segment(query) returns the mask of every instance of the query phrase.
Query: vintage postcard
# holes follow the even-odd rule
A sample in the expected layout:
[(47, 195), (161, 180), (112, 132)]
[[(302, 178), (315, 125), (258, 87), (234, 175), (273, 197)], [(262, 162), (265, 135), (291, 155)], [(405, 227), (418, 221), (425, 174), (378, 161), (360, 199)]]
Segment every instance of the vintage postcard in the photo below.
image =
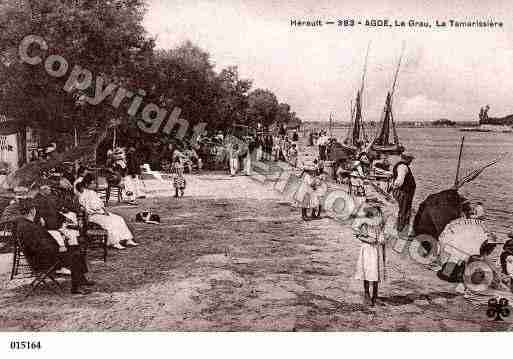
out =
[[(513, 295), (513, 66), (513, 5), (505, 1), (424, 1), (124, 0), (1, 0), (0, 5), (0, 214), (0, 331), (9, 332), (436, 332), (494, 332), (511, 330)], [(11, 335), (9, 351), (37, 351), (44, 343)]]

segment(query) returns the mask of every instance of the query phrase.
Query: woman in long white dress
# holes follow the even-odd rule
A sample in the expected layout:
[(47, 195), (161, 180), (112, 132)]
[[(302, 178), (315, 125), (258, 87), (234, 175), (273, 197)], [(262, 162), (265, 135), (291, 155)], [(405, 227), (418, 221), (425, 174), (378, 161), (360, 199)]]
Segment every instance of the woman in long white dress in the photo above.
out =
[(109, 246), (118, 249), (125, 249), (124, 245), (129, 246), (137, 246), (138, 244), (132, 239), (134, 238), (124, 219), (120, 216), (106, 210), (104, 203), (97, 193), (92, 188), (94, 180), (93, 176), (86, 175), (82, 181), (77, 186), (80, 192), (79, 197), (79, 203), (84, 207), (87, 212), (89, 217), (89, 221), (98, 224), (107, 231), (107, 241)]
[[(357, 218), (353, 223), (352, 227), (354, 236), (361, 242), (361, 247), (356, 266), (355, 278), (363, 281), (365, 298), (365, 302), (371, 301), (373, 307), (377, 298), (378, 290), (378, 282), (385, 280), (384, 233), (384, 223), (382, 211), (378, 206), (365, 208), (366, 217), (362, 218)], [(369, 287), (371, 281), (373, 285), (373, 292), (371, 298)]]

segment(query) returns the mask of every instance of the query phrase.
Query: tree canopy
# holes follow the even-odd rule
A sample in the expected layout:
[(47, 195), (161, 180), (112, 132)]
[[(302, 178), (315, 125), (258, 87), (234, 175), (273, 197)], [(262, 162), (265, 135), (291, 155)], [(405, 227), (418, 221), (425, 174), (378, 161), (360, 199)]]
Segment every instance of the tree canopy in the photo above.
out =
[[(86, 129), (101, 127), (115, 119), (128, 126), (132, 126), (141, 117), (141, 111), (132, 115), (127, 114), (129, 99), (117, 108), (112, 105), (117, 91), (121, 88), (133, 92), (134, 98), (139, 89), (144, 90), (142, 107), (150, 102), (170, 112), (176, 107), (181, 108), (181, 116), (193, 126), (200, 122), (206, 123), (208, 128), (216, 129), (236, 123), (251, 125), (258, 123), (268, 125), (274, 122), (286, 122), (297, 118), (288, 104), (280, 103), (271, 91), (262, 89), (251, 90), (252, 80), (240, 78), (237, 67), (231, 66), (217, 72), (208, 52), (188, 41), (172, 49), (160, 50), (155, 48), (155, 40), (148, 36), (142, 24), (146, 9), (144, 0), (6, 0), (0, 8), (0, 80), (3, 86), (0, 90), (0, 112), (9, 118), (37, 127), (49, 129), (55, 133), (72, 133), (75, 128), (84, 134)], [(18, 55), (18, 48), (24, 37), (30, 34), (40, 36), (49, 45), (47, 50), (33, 49), (44, 61), (34, 66), (23, 62)], [(50, 55), (62, 56), (69, 65), (67, 74), (58, 78), (50, 76), (45, 69), (45, 59)], [(76, 64), (92, 73), (91, 85), (84, 89), (73, 88), (73, 84), (67, 83)], [(84, 96), (94, 97), (99, 87), (99, 76), (104, 89), (113, 88), (99, 105), (83, 102)]]

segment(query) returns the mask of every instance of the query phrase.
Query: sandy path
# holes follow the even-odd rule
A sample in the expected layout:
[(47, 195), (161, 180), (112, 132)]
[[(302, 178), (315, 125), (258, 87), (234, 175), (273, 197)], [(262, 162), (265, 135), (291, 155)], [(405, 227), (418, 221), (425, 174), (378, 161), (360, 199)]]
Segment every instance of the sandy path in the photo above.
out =
[(477, 308), (453, 292), (453, 285), (438, 280), (433, 272), (425, 270), (409, 259), (389, 251), (390, 280), (381, 286), (382, 306), (368, 308), (361, 304), (361, 284), (352, 279), (359, 246), (350, 233), (350, 228), (328, 218), (307, 222), (300, 221), (298, 213), (271, 190), (246, 177), (230, 177), (223, 174), (192, 177), (184, 199), (162, 198), (147, 199), (139, 208), (113, 207), (115, 211), (131, 218), (142, 208), (153, 210), (161, 215), (163, 223), (159, 226), (131, 223), (142, 246), (121, 252), (111, 252), (107, 263), (96, 261), (91, 262), (91, 277), (98, 282), (95, 292), (87, 296), (58, 296), (42, 291), (27, 299), (23, 298), (25, 282), (8, 282), (5, 274), (1, 274), (0, 309), (0, 329), (7, 330), (202, 330), (208, 331), (269, 330), (291, 331), (334, 330), (406, 331), (411, 330), (509, 330), (510, 323), (497, 324), (486, 317), (485, 308)]

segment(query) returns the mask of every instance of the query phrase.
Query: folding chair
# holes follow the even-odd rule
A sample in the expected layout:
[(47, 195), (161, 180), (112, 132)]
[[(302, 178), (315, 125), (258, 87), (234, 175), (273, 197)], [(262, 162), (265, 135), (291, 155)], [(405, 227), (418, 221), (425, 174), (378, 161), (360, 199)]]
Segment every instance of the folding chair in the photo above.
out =
[[(30, 296), (39, 286), (43, 286), (57, 294), (61, 295), (63, 293), (63, 289), (59, 282), (55, 278), (55, 271), (62, 266), (62, 262), (59, 257), (56, 262), (47, 268), (40, 270), (34, 270), (35, 267), (24, 254), (22, 245), (16, 233), (13, 230), (13, 236), (14, 246), (12, 267), (10, 279), (34, 278), (30, 285), (30, 289), (26, 295), (26, 297)], [(53, 286), (49, 286), (48, 279), (55, 285)], [(55, 289), (56, 286), (58, 290)]]

